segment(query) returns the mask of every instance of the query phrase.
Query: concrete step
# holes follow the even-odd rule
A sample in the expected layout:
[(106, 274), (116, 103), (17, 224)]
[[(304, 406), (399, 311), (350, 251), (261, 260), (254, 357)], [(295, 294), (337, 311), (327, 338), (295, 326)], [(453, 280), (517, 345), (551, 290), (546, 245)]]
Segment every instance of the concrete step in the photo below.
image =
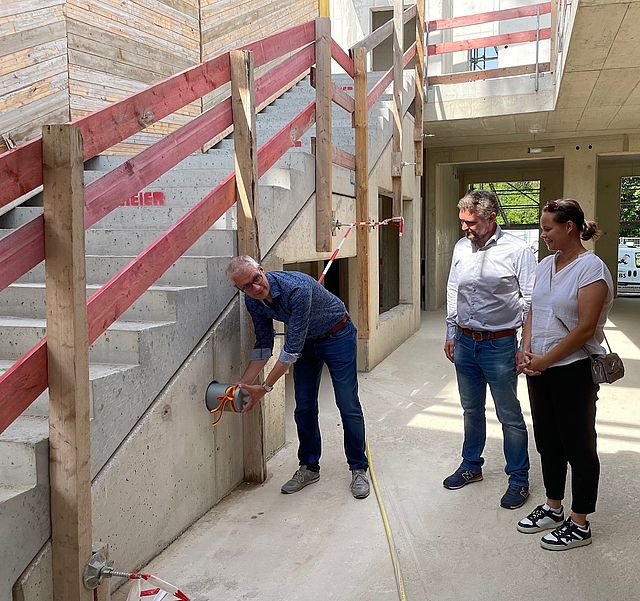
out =
[[(228, 262), (229, 257), (196, 256), (180, 257), (154, 284), (165, 286), (198, 286), (207, 285), (208, 279), (208, 267), (211, 262)], [(88, 284), (104, 284), (114, 275), (134, 259), (134, 255), (106, 256), (86, 255), (86, 276)], [(44, 264), (41, 263), (18, 280), (19, 283), (40, 283), (45, 281)]]
[[(94, 402), (98, 403), (97, 409), (100, 410), (100, 403), (104, 403), (106, 399), (112, 399), (117, 391), (118, 384), (122, 381), (122, 376), (133, 374), (140, 369), (140, 365), (90, 363), (89, 370), (91, 404), (90, 409), (92, 418), (95, 411)], [(49, 412), (49, 395), (47, 389), (23, 412), (22, 416), (37, 417), (47, 417)], [(14, 360), (1, 359), (0, 364), (0, 374), (14, 364)]]
[(37, 484), (37, 467), (34, 447), (40, 442), (49, 439), (48, 418), (31, 416), (18, 418), (7, 430), (0, 435), (0, 479), (3, 487), (20, 489), (25, 490)]
[[(119, 318), (123, 321), (170, 321), (175, 320), (179, 300), (181, 296), (205, 286), (152, 286)], [(45, 318), (45, 283), (19, 283), (11, 285), (6, 289), (0, 292), (0, 315), (15, 317), (28, 317)], [(95, 293), (100, 287), (95, 284), (87, 286), (87, 298)]]
[[(98, 363), (115, 363), (136, 364), (140, 362), (141, 345), (153, 344), (156, 338), (161, 338), (169, 330), (173, 328), (175, 322), (144, 322), (116, 321), (108, 330), (95, 341), (89, 350), (90, 361)], [(2, 316), (0, 320), (0, 355), (3, 359), (16, 360), (20, 358), (46, 335), (46, 323), (45, 319), (8, 317)]]
[[(85, 247), (87, 255), (107, 255), (117, 249), (118, 252), (134, 256), (140, 253), (151, 245), (159, 238), (163, 231), (148, 229), (91, 229), (86, 231)], [(206, 232), (186, 251), (185, 256), (231, 256), (235, 255), (236, 235), (233, 230), (211, 230)], [(0, 230), (0, 239), (9, 234), (13, 230)]]

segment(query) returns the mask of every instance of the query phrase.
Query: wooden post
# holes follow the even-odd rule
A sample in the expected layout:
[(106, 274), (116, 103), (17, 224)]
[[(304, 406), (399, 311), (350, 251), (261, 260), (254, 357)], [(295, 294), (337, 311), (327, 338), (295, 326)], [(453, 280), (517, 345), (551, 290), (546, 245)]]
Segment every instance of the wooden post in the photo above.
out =
[(332, 94), (331, 67), (331, 29), (329, 17), (316, 18), (316, 75), (315, 79), (316, 99), (316, 144), (315, 167), (316, 189), (316, 251), (321, 252), (330, 252), (332, 248), (331, 226), (332, 212)]
[(423, 127), (423, 110), (425, 99), (425, 72), (424, 47), (425, 0), (416, 0), (416, 44), (415, 67), (415, 112), (414, 145), (415, 176), (423, 176), (423, 136), (424, 132)]
[(322, 17), (329, 17), (330, 15), (330, 5), (329, 0), (319, 0), (319, 16)]
[[(355, 109), (353, 120), (355, 131), (355, 167), (356, 189), (356, 220), (361, 221), (367, 220), (369, 216), (368, 165), (368, 126), (366, 49), (361, 47), (355, 49), (353, 53), (354, 69), (354, 87)], [(368, 228), (358, 227), (356, 233), (357, 261), (359, 277), (358, 312), (358, 338), (368, 340), (370, 335), (369, 244), (370, 234)]]
[(83, 150), (82, 137), (76, 125), (44, 125), (42, 138), (43, 158), (44, 217), (49, 405), (49, 432), (53, 589), (53, 601), (90, 601), (94, 595), (83, 586), (83, 570), (92, 552), (89, 397), (88, 338), (86, 294), (84, 215)]
[(253, 61), (252, 52), (241, 50), (231, 50), (230, 54), (233, 119), (237, 200), (238, 254), (247, 254), (259, 261), (260, 255), (256, 208), (258, 195), (257, 190), (258, 173)]
[[(258, 194), (257, 189), (258, 174), (254, 74), (252, 52), (233, 49), (230, 53), (232, 100), (237, 200), (238, 254), (251, 256), (257, 260), (261, 260), (256, 212)], [(265, 481), (267, 476), (264, 427), (265, 421), (265, 405), (261, 403), (252, 412), (243, 415), (243, 460), (245, 481), (261, 483)], [(250, 319), (244, 303), (240, 303), (241, 345), (243, 351), (251, 347), (248, 340), (251, 332)]]
[(394, 0), (394, 12), (393, 21), (394, 25), (393, 38), (393, 117), (392, 160), (392, 191), (393, 203), (392, 213), (394, 217), (402, 215), (402, 127), (403, 107), (402, 103), (403, 71), (403, 0)]

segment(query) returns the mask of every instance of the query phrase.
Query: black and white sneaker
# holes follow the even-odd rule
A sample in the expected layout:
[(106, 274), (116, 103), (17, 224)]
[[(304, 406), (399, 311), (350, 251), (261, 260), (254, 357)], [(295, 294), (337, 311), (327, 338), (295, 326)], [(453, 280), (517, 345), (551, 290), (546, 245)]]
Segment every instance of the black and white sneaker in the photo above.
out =
[(536, 507), (531, 513), (517, 523), (517, 530), (523, 533), (535, 533), (550, 529), (555, 528), (565, 520), (563, 507), (556, 511), (551, 508), (546, 503)]
[(592, 540), (590, 526), (588, 520), (584, 526), (580, 526), (574, 522), (571, 518), (567, 518), (562, 524), (541, 538), (541, 545), (544, 549), (558, 551), (591, 544)]

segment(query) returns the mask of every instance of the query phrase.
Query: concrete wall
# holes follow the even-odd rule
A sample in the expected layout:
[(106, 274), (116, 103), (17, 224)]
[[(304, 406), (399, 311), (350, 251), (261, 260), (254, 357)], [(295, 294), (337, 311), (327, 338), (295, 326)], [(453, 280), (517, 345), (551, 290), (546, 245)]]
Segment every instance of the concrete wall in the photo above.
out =
[[(462, 193), (462, 187), (457, 186), (466, 168), (478, 182), (478, 177), (494, 181), (514, 179), (542, 179), (542, 201), (563, 197), (574, 198), (580, 202), (588, 219), (597, 218), (604, 230), (604, 235), (596, 244), (586, 243), (586, 247), (593, 248), (604, 259), (613, 275), (617, 273), (618, 217), (619, 211), (619, 178), (623, 173), (632, 174), (637, 170), (637, 162), (630, 159), (627, 166), (601, 164), (599, 158), (634, 156), (640, 152), (640, 136), (595, 136), (591, 138), (536, 140), (536, 145), (555, 147), (546, 157), (555, 160), (555, 167), (546, 168), (542, 163), (532, 160), (528, 150), (529, 142), (430, 148), (427, 152), (427, 197), (425, 206), (427, 225), (425, 244), (426, 266), (426, 297), (428, 310), (444, 306), (446, 281), (453, 245), (459, 236), (459, 227), (456, 219), (455, 202)], [(540, 244), (542, 257), (546, 254), (545, 246)]]

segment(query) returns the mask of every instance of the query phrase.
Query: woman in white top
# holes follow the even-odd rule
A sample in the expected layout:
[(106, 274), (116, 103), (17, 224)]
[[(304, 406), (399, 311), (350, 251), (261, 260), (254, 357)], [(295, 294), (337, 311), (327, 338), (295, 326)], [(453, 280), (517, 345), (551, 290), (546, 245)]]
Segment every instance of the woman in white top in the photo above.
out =
[[(541, 538), (541, 547), (551, 550), (563, 550), (591, 543), (591, 532), (587, 516), (595, 510), (600, 467), (596, 446), (595, 416), (598, 385), (593, 383), (589, 355), (606, 353), (600, 343), (604, 337), (603, 329), (613, 302), (613, 283), (609, 270), (600, 258), (584, 248), (582, 241), (596, 238), (600, 233), (594, 221), (586, 221), (579, 203), (574, 200), (564, 199), (546, 203), (541, 218), (541, 237), (554, 254), (543, 259), (538, 265), (531, 307), (523, 332), (524, 361), (518, 369), (526, 374), (532, 412), (536, 446), (540, 455), (547, 500), (518, 522), (518, 531), (530, 533), (553, 529)], [(572, 495), (571, 514), (566, 520), (562, 504), (568, 465), (571, 465), (571, 483)]]

